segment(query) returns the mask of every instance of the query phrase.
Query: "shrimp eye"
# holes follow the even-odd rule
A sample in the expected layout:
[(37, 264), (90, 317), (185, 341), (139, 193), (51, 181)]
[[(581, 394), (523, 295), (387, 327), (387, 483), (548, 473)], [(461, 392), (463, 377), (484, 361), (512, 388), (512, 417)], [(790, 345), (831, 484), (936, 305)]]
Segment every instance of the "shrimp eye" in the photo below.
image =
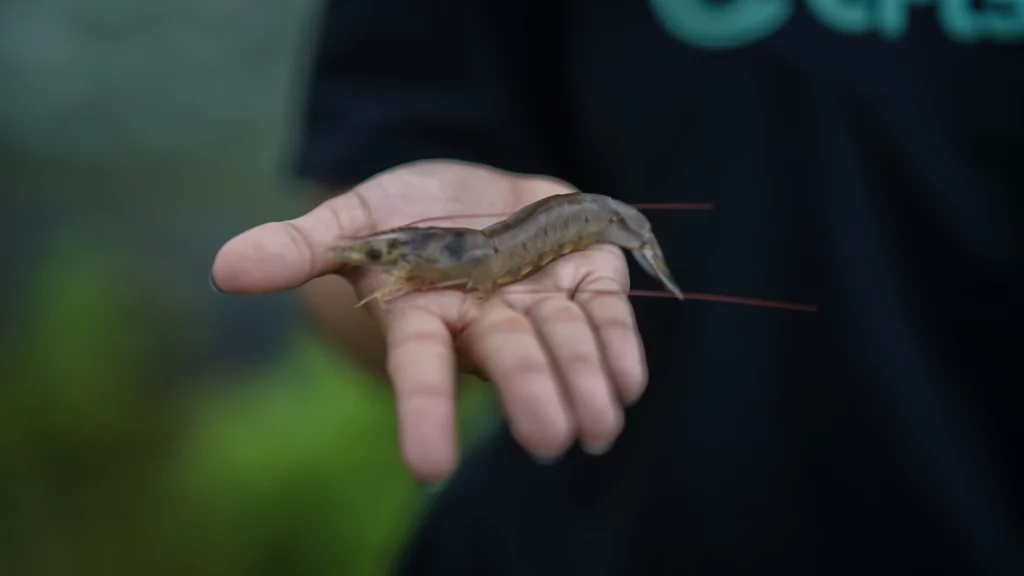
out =
[(382, 256), (382, 252), (379, 248), (375, 247), (370, 247), (372, 248), (367, 249), (365, 253), (366, 257), (370, 260), (375, 262), (380, 260)]

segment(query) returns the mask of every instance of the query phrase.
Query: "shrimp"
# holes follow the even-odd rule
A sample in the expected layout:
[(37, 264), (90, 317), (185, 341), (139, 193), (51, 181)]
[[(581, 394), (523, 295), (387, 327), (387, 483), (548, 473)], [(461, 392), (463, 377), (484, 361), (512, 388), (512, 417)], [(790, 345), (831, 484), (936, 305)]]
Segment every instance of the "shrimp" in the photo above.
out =
[(481, 260), (474, 272), (470, 287), (489, 291), (521, 280), (533, 274), (551, 262), (567, 254), (585, 249), (597, 243), (609, 243), (630, 251), (644, 271), (659, 281), (679, 299), (684, 299), (683, 293), (671, 275), (661, 249), (654, 235), (649, 221), (634, 207), (604, 195), (574, 192), (562, 195), (551, 196), (524, 207), (502, 221), (483, 229), (483, 233), (492, 240), (495, 250), (493, 255)]
[[(352, 243), (328, 249), (332, 257), (345, 264), (382, 269), (390, 277), (387, 285), (357, 304), (361, 305), (376, 298), (383, 307), (389, 301), (413, 291), (449, 288), (485, 294), (527, 278), (558, 258), (598, 243), (613, 244), (630, 251), (644, 270), (668, 288), (668, 292), (630, 290), (631, 295), (710, 301), (810, 312), (817, 312), (817, 305), (744, 297), (682, 292), (670, 273), (659, 245), (652, 232), (650, 222), (637, 210), (640, 206), (682, 209), (712, 209), (712, 204), (678, 205), (629, 205), (606, 196), (574, 192), (545, 198), (510, 214), (494, 214), (487, 217), (508, 216), (503, 220), (483, 229), (405, 226), (357, 239)], [(419, 220), (417, 224), (440, 219), (436, 217)]]
[(647, 219), (635, 208), (606, 196), (574, 192), (545, 198), (522, 208), (505, 219), (482, 230), (435, 227), (394, 229), (362, 238), (351, 245), (331, 248), (331, 256), (348, 265), (377, 267), (389, 271), (390, 279), (386, 286), (357, 305), (376, 299), (383, 303), (415, 290), (438, 288), (460, 288), (477, 292), (489, 293), (503, 286), (525, 279), (556, 259), (598, 243), (610, 243), (631, 251), (646, 272), (658, 279), (680, 300), (684, 295), (672, 277)]

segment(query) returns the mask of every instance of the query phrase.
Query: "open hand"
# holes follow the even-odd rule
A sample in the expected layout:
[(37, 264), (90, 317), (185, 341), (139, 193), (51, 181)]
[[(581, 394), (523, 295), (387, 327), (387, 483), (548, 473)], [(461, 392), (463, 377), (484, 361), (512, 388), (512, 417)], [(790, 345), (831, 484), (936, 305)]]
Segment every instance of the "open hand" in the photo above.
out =
[[(643, 350), (628, 297), (629, 281), (624, 254), (616, 247), (600, 245), (556, 260), (535, 275), (485, 298), (452, 290), (412, 293), (389, 302), (386, 308), (370, 303), (387, 339), (387, 371), (395, 391), (403, 459), (415, 475), (428, 482), (444, 480), (457, 466), (456, 389), (458, 365), (470, 366), (493, 383), (515, 439), (527, 450), (542, 460), (557, 458), (578, 438), (585, 449), (598, 455), (610, 447), (624, 426), (621, 405), (638, 399), (648, 381)], [(477, 165), (444, 161), (429, 161), (400, 166), (375, 177), (294, 220), (264, 224), (240, 234), (222, 247), (213, 265), (212, 280), (224, 292), (254, 294), (293, 289), (325, 274), (340, 273), (353, 282), (361, 298), (379, 288), (386, 281), (378, 271), (342, 269), (327, 256), (327, 248), (341, 241), (427, 218), (449, 215), (454, 219), (432, 221), (430, 225), (482, 227), (502, 218), (496, 215), (468, 225), (464, 216), (474, 214), (506, 214), (544, 197), (573, 191), (568, 185), (553, 179), (516, 175)]]

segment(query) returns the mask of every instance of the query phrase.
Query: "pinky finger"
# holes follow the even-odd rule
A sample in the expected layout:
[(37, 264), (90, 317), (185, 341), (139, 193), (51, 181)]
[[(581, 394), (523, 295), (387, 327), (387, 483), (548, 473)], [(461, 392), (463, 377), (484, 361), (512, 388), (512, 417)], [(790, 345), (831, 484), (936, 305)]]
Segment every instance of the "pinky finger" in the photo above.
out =
[(614, 381), (621, 400), (627, 405), (638, 400), (646, 388), (648, 375), (645, 353), (632, 307), (621, 286), (611, 278), (602, 278), (586, 285), (579, 290), (575, 299), (587, 315), (596, 335), (609, 371)]

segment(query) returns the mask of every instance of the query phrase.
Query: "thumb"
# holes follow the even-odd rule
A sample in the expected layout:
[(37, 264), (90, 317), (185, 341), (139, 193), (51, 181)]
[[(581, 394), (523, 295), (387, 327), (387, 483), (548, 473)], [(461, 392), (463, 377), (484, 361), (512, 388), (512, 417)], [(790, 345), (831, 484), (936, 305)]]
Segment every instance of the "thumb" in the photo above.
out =
[(228, 293), (259, 294), (296, 288), (337, 268), (339, 264), (328, 258), (327, 248), (341, 238), (369, 234), (377, 228), (368, 206), (358, 190), (352, 190), (328, 200), (305, 215), (289, 221), (267, 223), (248, 230), (228, 241), (219, 251), (214, 260), (210, 279), (215, 288)]

